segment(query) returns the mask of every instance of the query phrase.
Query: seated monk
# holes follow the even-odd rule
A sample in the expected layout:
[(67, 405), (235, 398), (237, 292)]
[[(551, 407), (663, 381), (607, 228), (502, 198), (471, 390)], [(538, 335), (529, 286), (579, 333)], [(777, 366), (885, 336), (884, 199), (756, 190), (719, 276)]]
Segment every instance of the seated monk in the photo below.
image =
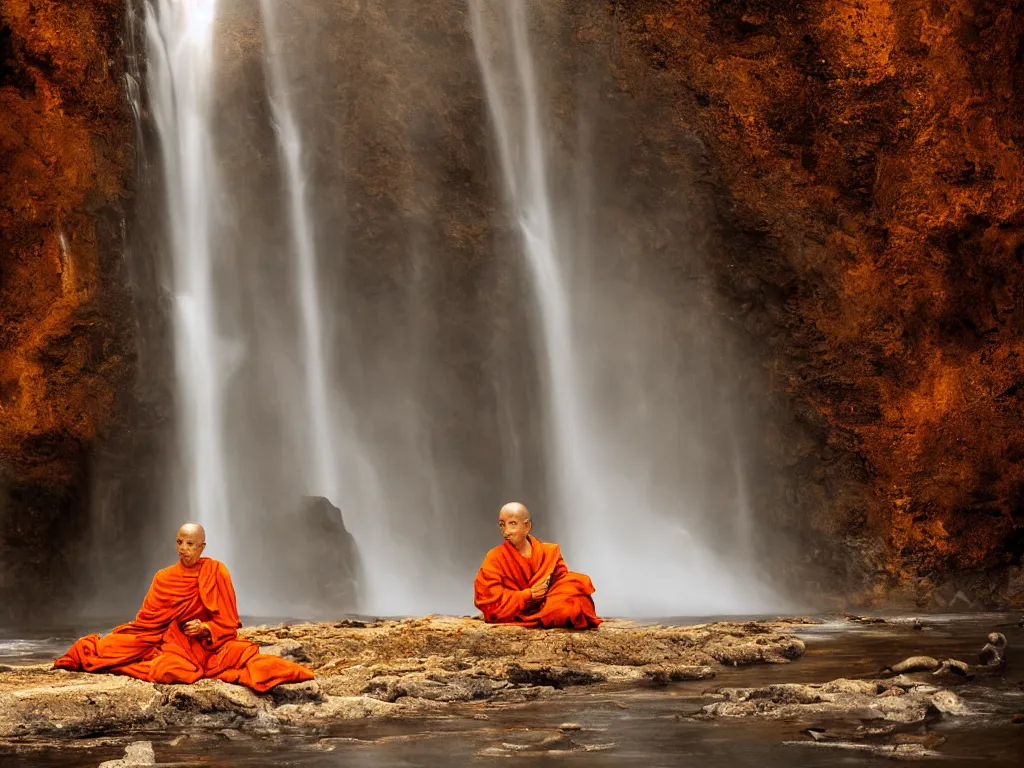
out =
[(178, 530), (176, 543), (180, 562), (157, 572), (135, 621), (117, 627), (104, 637), (93, 634), (80, 639), (54, 663), (54, 668), (120, 674), (156, 683), (192, 683), (202, 678), (211, 678), (244, 685), (262, 693), (281, 683), (305, 681), (315, 677), (307, 668), (275, 656), (259, 654), (257, 644), (237, 638), (237, 629), (241, 626), (233, 586), (227, 568), (218, 561), (200, 556), (206, 544), (205, 531), (199, 524), (187, 523)]
[(560, 627), (582, 629), (596, 628), (602, 621), (596, 615), (592, 595), (595, 590), (589, 576), (568, 571), (557, 544), (541, 542), (529, 535), (532, 525), (528, 509), (521, 503), (513, 502), (501, 507), (498, 524), (505, 543), (487, 552), (474, 583), (475, 603), (488, 623), (512, 623), (527, 627)]

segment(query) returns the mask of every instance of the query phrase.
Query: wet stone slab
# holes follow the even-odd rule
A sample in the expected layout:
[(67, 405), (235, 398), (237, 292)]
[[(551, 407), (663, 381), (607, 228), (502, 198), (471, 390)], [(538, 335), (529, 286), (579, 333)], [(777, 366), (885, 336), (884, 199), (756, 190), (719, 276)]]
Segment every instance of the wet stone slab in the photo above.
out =
[(789, 632), (792, 624), (781, 622), (716, 623), (685, 627), (643, 626), (624, 621), (608, 621), (596, 632), (540, 631), (511, 626), (492, 626), (471, 618), (427, 617), (399, 621), (311, 623), (246, 628), (241, 634), (262, 645), (263, 651), (305, 663), (316, 672), (316, 681), (280, 686), (266, 694), (211, 679), (188, 685), (151, 684), (124, 677), (51, 670), (48, 665), (12, 666), (0, 673), (0, 740), (34, 738), (48, 741), (184, 727), (270, 732), (283, 728), (315, 733), (339, 721), (376, 717), (401, 718), (436, 716), (466, 702), (524, 703), (567, 689), (606, 683), (648, 686), (711, 678), (722, 665), (779, 664), (801, 657), (805, 644)]

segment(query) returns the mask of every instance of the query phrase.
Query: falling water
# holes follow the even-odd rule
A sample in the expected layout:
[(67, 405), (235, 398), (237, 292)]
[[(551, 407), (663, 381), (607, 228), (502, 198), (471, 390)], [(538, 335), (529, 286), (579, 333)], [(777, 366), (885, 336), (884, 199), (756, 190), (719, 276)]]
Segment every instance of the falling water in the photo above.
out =
[(336, 503), (340, 502), (337, 455), (331, 427), (333, 423), (327, 394), (327, 379), (320, 302), (316, 277), (316, 256), (314, 244), (312, 219), (307, 201), (301, 137), (292, 108), (273, 0), (260, 0), (264, 25), (270, 85), (270, 100), (281, 154), (285, 161), (286, 190), (289, 200), (288, 208), (297, 275), (297, 284), (301, 321), (304, 384), (308, 432), (312, 440), (313, 473), (307, 480), (310, 494), (322, 495)]
[[(571, 269), (574, 255), (565, 244), (585, 241), (568, 229), (552, 199), (549, 150), (542, 94), (528, 35), (527, 4), (522, 0), (470, 0), (472, 34), (486, 91), (510, 215), (517, 224), (540, 311), (541, 368), (548, 395), (548, 417), (556, 528), (572, 567), (589, 572), (597, 585), (602, 610), (630, 615), (763, 611), (774, 599), (751, 575), (744, 561), (750, 552), (746, 502), (741, 466), (734, 462), (732, 476), (724, 479), (725, 489), (736, 485), (729, 513), (736, 521), (729, 529), (728, 558), (714, 549), (704, 533), (718, 523), (713, 507), (701, 508), (702, 495), (678, 481), (670, 487), (651, 487), (656, 474), (648, 469), (657, 442), (654, 434), (641, 434), (636, 440), (617, 432), (607, 404), (597, 403), (588, 363), (581, 350), (595, 319), (574, 303), (574, 279)], [(638, 403), (615, 402), (615, 409), (642, 407), (643, 388), (652, 384), (641, 380), (636, 388)], [(641, 347), (643, 329), (634, 344)], [(656, 418), (651, 429), (663, 428)], [(620, 322), (638, 322), (625, 315)], [(661, 354), (652, 345), (648, 354)], [(599, 247), (588, 259), (600, 256)]]
[(216, 12), (216, 0), (148, 0), (146, 7), (146, 34), (149, 51), (148, 90), (163, 157), (173, 269), (175, 351), (179, 385), (178, 397), (181, 447), (192, 516), (206, 528), (209, 540), (217, 542), (217, 554), (226, 558), (229, 536), (225, 454), (222, 431), (224, 384), (234, 347), (216, 333), (216, 298), (213, 285), (211, 219), (219, 201), (220, 185), (210, 129), (210, 114), (213, 107), (214, 69), (213, 31)]

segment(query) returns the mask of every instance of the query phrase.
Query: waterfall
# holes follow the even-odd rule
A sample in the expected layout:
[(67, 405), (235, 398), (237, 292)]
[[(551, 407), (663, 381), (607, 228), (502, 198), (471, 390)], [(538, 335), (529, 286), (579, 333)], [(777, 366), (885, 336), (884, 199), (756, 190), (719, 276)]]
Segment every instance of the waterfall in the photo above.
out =
[(178, 382), (179, 436), (191, 516), (206, 528), (209, 541), (216, 542), (219, 555), (230, 560), (227, 481), (223, 424), (224, 385), (235, 346), (217, 331), (213, 269), (213, 220), (221, 191), (210, 127), (214, 82), (214, 55), (213, 34), (216, 11), (216, 0), (147, 0), (145, 26), (149, 53), (148, 92), (162, 151), (173, 274), (171, 288), (174, 301), (174, 339)]
[(338, 459), (332, 428), (334, 422), (327, 396), (327, 372), (319, 295), (316, 277), (317, 268), (312, 219), (307, 201), (301, 137), (291, 105), (280, 37), (277, 30), (275, 0), (259, 0), (263, 18), (271, 94), (270, 99), (281, 156), (284, 160), (289, 219), (297, 273), (298, 301), (300, 307), (304, 389), (306, 400), (307, 432), (311, 435), (313, 471), (308, 479), (310, 494), (323, 495), (335, 503), (340, 503), (339, 472)]
[[(691, 407), (665, 414), (646, 414), (645, 392), (656, 384), (622, 364), (646, 353), (635, 367), (639, 372), (653, 367), (664, 350), (644, 340), (656, 330), (625, 314), (621, 319), (625, 343), (599, 338), (602, 316), (594, 314), (594, 303), (603, 312), (611, 302), (582, 303), (575, 299), (603, 290), (573, 273), (579, 258), (598, 259), (609, 244), (598, 244), (581, 255), (569, 246), (586, 242), (585, 232), (573, 231), (567, 211), (574, 201), (553, 200), (550, 172), (552, 166), (542, 85), (530, 40), (528, 6), (524, 0), (469, 0), (471, 31), (486, 93), (509, 216), (517, 227), (539, 310), (539, 366), (547, 394), (547, 419), (553, 510), (535, 510), (535, 524), (557, 532), (571, 568), (591, 574), (600, 611), (624, 615), (664, 615), (757, 612), (777, 602), (749, 571), (750, 535), (743, 470), (737, 459), (722, 478), (662, 478), (651, 467), (663, 457), (654, 456), (664, 424), (688, 411), (700, 416), (699, 393), (680, 392), (680, 398), (690, 398)], [(598, 400), (595, 372), (604, 368), (627, 395), (606, 403)], [(631, 434), (615, 425), (630, 424), (631, 414), (645, 427)], [(601, 363), (617, 353), (617, 365)], [(696, 423), (681, 428), (697, 430)]]

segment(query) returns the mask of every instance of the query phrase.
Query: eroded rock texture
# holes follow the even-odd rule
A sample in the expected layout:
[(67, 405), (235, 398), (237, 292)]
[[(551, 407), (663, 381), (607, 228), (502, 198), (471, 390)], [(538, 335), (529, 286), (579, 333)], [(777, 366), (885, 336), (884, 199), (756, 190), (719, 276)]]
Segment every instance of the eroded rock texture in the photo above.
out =
[(48, 0), (7, 0), (0, 7), (0, 607), (0, 618), (16, 602), (48, 598), (55, 582), (39, 575), (66, 573), (71, 555), (67, 544), (78, 540), (88, 519), (91, 456), (124, 402), (133, 372), (130, 307), (121, 268), (121, 207), (130, 181), (132, 149), (131, 119), (124, 93), (119, 37), (124, 2), (116, 0), (67, 3)]
[(893, 599), (899, 591), (942, 608), (961, 586), (975, 602), (1024, 601), (1018, 570), (1024, 543), (1024, 428), (1021, 423), (1024, 241), (1020, 140), (1024, 129), (1024, 9), (1019, 2), (935, 2), (719, 0), (712, 2), (628, 0), (611, 4), (621, 29), (628, 78), (642, 71), (651, 83), (675, 95), (677, 127), (700, 136), (717, 168), (724, 214), (736, 227), (735, 245), (715, 270), (738, 317), (761, 346), (771, 385), (790, 402), (796, 417), (773, 437), (799, 481), (791, 499), (809, 525), (808, 542), (835, 550), (832, 565), (870, 599)]

